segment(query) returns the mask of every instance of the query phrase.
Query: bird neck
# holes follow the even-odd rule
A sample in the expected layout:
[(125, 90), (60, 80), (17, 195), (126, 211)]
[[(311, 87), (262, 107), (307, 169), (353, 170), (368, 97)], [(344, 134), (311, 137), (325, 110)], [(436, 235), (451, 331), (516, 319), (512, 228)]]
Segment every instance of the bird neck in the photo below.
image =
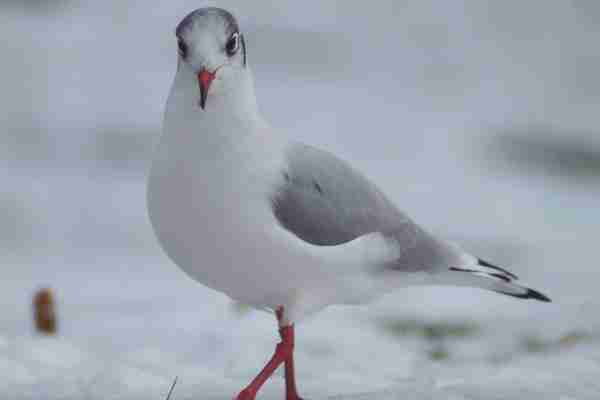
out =
[(192, 71), (184, 66), (180, 65), (176, 74), (173, 85), (167, 103), (165, 114), (163, 139), (197, 151), (202, 151), (215, 156), (229, 149), (241, 140), (254, 133), (263, 122), (258, 111), (251, 72), (248, 67), (240, 70), (228, 71), (228, 75), (216, 79), (209, 90), (207, 102), (203, 110), (199, 105), (199, 91), (197, 78)]

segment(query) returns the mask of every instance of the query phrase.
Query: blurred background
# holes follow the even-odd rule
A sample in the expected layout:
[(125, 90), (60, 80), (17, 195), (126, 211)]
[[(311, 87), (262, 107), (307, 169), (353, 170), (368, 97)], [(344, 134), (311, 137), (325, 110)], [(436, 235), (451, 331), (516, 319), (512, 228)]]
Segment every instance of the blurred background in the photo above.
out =
[[(272, 350), (278, 336), (272, 316), (244, 308), (190, 280), (164, 256), (152, 234), (145, 209), (145, 178), (154, 145), (160, 134), (162, 111), (176, 66), (175, 26), (190, 10), (211, 4), (232, 10), (238, 17), (245, 34), (260, 107), (272, 124), (297, 139), (330, 150), (354, 164), (387, 191), (392, 200), (426, 228), (518, 274), (524, 282), (552, 297), (553, 304), (521, 301), (471, 288), (413, 288), (400, 291), (364, 308), (333, 307), (298, 326), (297, 368), (300, 390), (307, 398), (500, 399), (597, 399), (600, 392), (600, 336), (598, 242), (600, 183), (600, 52), (600, 3), (596, 1), (402, 1), (354, 2), (136, 1), (6, 0), (0, 3), (0, 175), (0, 264), (0, 392), (5, 398), (110, 399), (164, 398), (175, 375), (180, 377), (173, 398), (230, 399), (255, 373)], [(31, 302), (37, 289), (52, 289), (57, 331), (51, 336), (35, 332)], [(263, 398), (283, 398), (281, 378), (266, 386)]]

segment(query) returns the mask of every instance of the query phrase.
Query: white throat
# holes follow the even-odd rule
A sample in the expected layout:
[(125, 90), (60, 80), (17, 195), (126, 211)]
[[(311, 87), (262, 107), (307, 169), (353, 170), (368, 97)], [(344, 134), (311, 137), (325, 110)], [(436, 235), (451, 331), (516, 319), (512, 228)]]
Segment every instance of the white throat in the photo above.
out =
[(191, 68), (186, 64), (180, 61), (166, 105), (163, 130), (162, 144), (167, 146), (176, 144), (180, 149), (187, 148), (198, 155), (217, 156), (253, 132), (262, 124), (257, 105), (254, 89), (252, 74), (249, 67), (241, 68), (220, 68), (209, 90), (207, 100), (204, 110), (199, 105), (200, 94), (197, 77)]

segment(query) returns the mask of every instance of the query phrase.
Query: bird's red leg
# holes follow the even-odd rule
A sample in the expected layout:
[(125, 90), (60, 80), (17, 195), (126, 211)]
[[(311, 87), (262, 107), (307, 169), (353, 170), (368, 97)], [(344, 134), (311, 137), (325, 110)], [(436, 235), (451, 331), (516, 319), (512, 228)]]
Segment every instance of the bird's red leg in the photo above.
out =
[(285, 371), (286, 396), (286, 400), (302, 400), (297, 392), (295, 381), (294, 362), (293, 352), (294, 344), (294, 330), (292, 325), (288, 326), (292, 329), (285, 331), (285, 327), (283, 326), (283, 308), (281, 307), (276, 310), (276, 314), (280, 327), (279, 332), (283, 341), (285, 335), (289, 335), (288, 339), (291, 343), (292, 350), (288, 358), (284, 361)]
[[(247, 387), (240, 392), (235, 400), (254, 400), (257, 392), (278, 367), (289, 359), (293, 352), (293, 346), (294, 338), (292, 325), (280, 327), (279, 331), (282, 341), (277, 344), (274, 355), (272, 357), (262, 370)], [(289, 391), (287, 400), (300, 400), (298, 396), (294, 397), (289, 397)], [(287, 367), (286, 369), (286, 378), (287, 376)], [(286, 387), (287, 385), (287, 378), (286, 380)]]

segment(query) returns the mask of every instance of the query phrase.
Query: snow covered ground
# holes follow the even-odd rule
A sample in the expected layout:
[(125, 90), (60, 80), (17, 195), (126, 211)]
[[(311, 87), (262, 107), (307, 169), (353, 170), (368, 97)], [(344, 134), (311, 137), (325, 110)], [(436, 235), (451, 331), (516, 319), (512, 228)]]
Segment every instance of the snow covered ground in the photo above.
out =
[[(273, 124), (299, 139), (331, 150), (354, 163), (385, 189), (398, 204), (424, 226), (517, 273), (525, 281), (553, 298), (553, 304), (524, 302), (473, 289), (445, 288), (413, 288), (397, 292), (367, 307), (334, 307), (299, 325), (297, 367), (300, 390), (306, 399), (597, 399), (600, 394), (600, 329), (597, 250), (600, 188), (600, 134), (597, 121), (600, 87), (597, 79), (600, 8), (593, 2), (488, 2), (382, 1), (374, 9), (348, 2), (290, 2), (274, 8), (270, 2), (223, 1), (217, 4), (235, 10), (246, 28), (250, 62), (254, 68), (260, 105)], [(241, 311), (230, 300), (191, 281), (163, 255), (152, 236), (145, 212), (144, 177), (151, 149), (159, 133), (162, 108), (174, 69), (173, 25), (188, 11), (202, 5), (195, 1), (171, 3), (56, 1), (42, 7), (36, 1), (10, 2), (0, 7), (3, 64), (0, 124), (0, 265), (0, 397), (14, 399), (164, 399), (174, 376), (180, 377), (172, 399), (231, 399), (270, 355), (278, 336), (272, 316), (256, 311)], [(58, 300), (59, 335), (43, 338), (32, 331), (31, 297), (38, 287), (52, 287)], [(283, 380), (274, 378), (260, 395), (265, 399), (282, 399)]]

